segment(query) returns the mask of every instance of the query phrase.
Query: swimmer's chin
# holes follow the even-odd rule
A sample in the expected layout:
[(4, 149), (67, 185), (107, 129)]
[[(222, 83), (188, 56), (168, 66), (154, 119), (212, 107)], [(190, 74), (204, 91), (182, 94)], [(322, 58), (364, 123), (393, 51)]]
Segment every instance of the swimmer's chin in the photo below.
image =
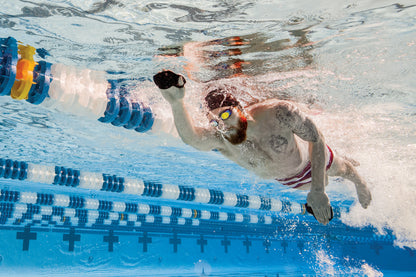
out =
[(242, 143), (246, 140), (247, 134), (247, 121), (245, 120), (240, 119), (238, 123), (238, 126), (233, 126), (227, 129), (223, 134), (224, 138), (234, 145), (238, 145)]
[(234, 145), (238, 145), (246, 141), (246, 132), (230, 131), (232, 132), (228, 132), (224, 134), (223, 133), (224, 138), (232, 144)]

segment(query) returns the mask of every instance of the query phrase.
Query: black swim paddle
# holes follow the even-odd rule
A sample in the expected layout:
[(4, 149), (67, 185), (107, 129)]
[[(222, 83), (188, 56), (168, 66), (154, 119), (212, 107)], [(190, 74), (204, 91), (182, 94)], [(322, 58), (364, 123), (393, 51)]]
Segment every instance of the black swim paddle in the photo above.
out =
[[(315, 219), (316, 219), (316, 218), (311, 207), (306, 203), (305, 202), (304, 206), (307, 212), (313, 215)], [(331, 221), (333, 219), (334, 215), (332, 206), (330, 206), (331, 210), (331, 218), (330, 216), (329, 221)]]
[(183, 85), (178, 85), (179, 79), (181, 76), (169, 70), (165, 70), (153, 76), (153, 80), (156, 85), (161, 89), (167, 89), (173, 86), (178, 87), (176, 88), (181, 88), (185, 85), (186, 81), (184, 77), (183, 79), (184, 83)]

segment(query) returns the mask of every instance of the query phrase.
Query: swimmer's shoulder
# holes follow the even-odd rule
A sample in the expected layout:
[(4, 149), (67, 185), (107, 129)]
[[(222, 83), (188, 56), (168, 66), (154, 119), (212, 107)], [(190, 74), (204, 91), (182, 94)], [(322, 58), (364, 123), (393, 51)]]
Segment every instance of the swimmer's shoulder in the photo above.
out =
[(290, 112), (296, 109), (297, 108), (295, 104), (289, 101), (276, 99), (269, 99), (249, 106), (245, 108), (248, 113), (253, 116), (266, 116), (270, 114), (276, 114), (277, 111), (280, 111), (282, 113)]

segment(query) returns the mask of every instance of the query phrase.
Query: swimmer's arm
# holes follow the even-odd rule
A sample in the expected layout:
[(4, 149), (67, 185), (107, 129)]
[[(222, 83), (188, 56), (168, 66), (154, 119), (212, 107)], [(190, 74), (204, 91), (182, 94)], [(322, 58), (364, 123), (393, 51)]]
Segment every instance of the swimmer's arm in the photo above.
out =
[(185, 93), (185, 84), (186, 82), (183, 76), (174, 73), (170, 71), (164, 71), (154, 75), (154, 81), (159, 88), (162, 95), (170, 104), (171, 106), (174, 118), (174, 122), (179, 135), (184, 142), (202, 151), (209, 151), (220, 146), (220, 139), (215, 131), (199, 127), (196, 127), (186, 108), (186, 106), (183, 100)]
[(285, 125), (296, 135), (309, 143), (309, 147), (312, 169), (312, 179), (311, 190), (323, 192), (325, 188), (325, 146), (326, 148), (324, 137), (312, 120), (303, 113), (294, 105), (289, 102), (281, 102), (276, 107), (276, 117), (281, 124)]
[[(174, 118), (175, 125), (178, 132), (181, 138), (186, 144), (190, 145), (199, 150), (204, 151), (209, 151), (216, 148), (219, 148), (221, 144), (221, 140), (217, 133), (208, 129), (200, 127), (196, 127), (191, 117), (187, 111), (185, 104), (183, 100), (179, 100), (171, 103), (172, 110)], [(184, 90), (184, 88), (181, 89)]]
[(296, 126), (293, 130), (294, 133), (302, 139), (309, 143), (309, 148), (311, 163), (312, 180), (311, 183), (311, 191), (321, 192), (325, 192), (326, 180), (326, 176), (325, 147), (326, 147), (324, 138), (322, 134), (310, 118), (306, 117), (300, 117), (299, 125)]
[(325, 169), (326, 165), (325, 158), (325, 151), (326, 144), (323, 136), (313, 121), (292, 104), (285, 102), (279, 105), (276, 111), (276, 115), (279, 121), (288, 127), (292, 132), (305, 141), (309, 142), (309, 148), (311, 160), (311, 170), (312, 174), (311, 189), (307, 199), (308, 204), (311, 206), (318, 221), (324, 224), (327, 224), (331, 215), (329, 200), (325, 192), (325, 187), (327, 180)]

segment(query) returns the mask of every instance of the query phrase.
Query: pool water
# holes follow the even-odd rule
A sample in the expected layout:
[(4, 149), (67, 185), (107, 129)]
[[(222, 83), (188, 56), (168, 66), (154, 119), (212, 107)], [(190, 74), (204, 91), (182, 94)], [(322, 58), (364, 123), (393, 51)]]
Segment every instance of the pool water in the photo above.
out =
[[(143, 218), (140, 226), (104, 224), (91, 227), (59, 222), (43, 222), (0, 224), (0, 275), (64, 275), (86, 274), (101, 276), (234, 276), (411, 276), (415, 274), (416, 224), (414, 213), (416, 206), (416, 87), (414, 62), (416, 58), (416, 7), (412, 1), (395, 2), (391, 1), (298, 1), (291, 3), (280, 1), (129, 1), (0, 1), (0, 38), (13, 37), (23, 43), (47, 50), (47, 62), (106, 72), (108, 79), (123, 79), (129, 86), (131, 95), (165, 111), (165, 116), (171, 117), (170, 110), (151, 80), (153, 75), (164, 68), (185, 74), (189, 88), (185, 99), (201, 125), (205, 124), (200, 106), (203, 95), (201, 89), (206, 82), (230, 82), (243, 88), (240, 97), (247, 102), (275, 97), (294, 100), (305, 107), (324, 133), (327, 143), (340, 153), (360, 161), (359, 171), (368, 182), (374, 199), (366, 211), (357, 202), (353, 185), (339, 178), (330, 179), (327, 192), (334, 206), (349, 208), (327, 226), (321, 226), (309, 215), (277, 214), (272, 224), (238, 224), (200, 219), (198, 227), (186, 219), (182, 225), (162, 224), (156, 215), (152, 220)], [(57, 165), (89, 172), (105, 173), (163, 184), (220, 190), (238, 194), (274, 197), (299, 203), (305, 203), (306, 192), (287, 189), (273, 181), (260, 179), (214, 152), (199, 152), (184, 144), (175, 134), (159, 132), (139, 133), (72, 113), (0, 97), (0, 142), (1, 158), (51, 166)], [(247, 209), (232, 209), (228, 207), (73, 188), (0, 178), (2, 214), (7, 202), (5, 191), (63, 194), (107, 201), (127, 201), (230, 213), (247, 213)], [(272, 214), (261, 211), (260, 216)]]

